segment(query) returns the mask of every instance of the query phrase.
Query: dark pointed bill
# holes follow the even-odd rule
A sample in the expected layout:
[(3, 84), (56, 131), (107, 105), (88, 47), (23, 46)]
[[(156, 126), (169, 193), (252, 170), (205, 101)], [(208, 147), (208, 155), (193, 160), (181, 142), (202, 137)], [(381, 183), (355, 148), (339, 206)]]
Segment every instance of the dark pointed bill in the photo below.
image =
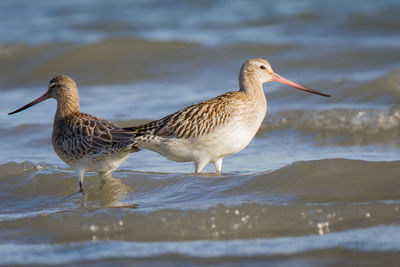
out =
[(45, 94), (33, 101), (18, 109), (12, 112), (8, 113), (8, 115), (11, 115), (19, 112), (26, 109), (43, 101), (51, 97), (50, 96), (47, 91)]
[(330, 95), (322, 93), (318, 91), (307, 88), (291, 81), (286, 79), (283, 77), (275, 73), (273, 75), (272, 81), (274, 81), (291, 86), (292, 87), (302, 90), (312, 93), (327, 97), (330, 97)]

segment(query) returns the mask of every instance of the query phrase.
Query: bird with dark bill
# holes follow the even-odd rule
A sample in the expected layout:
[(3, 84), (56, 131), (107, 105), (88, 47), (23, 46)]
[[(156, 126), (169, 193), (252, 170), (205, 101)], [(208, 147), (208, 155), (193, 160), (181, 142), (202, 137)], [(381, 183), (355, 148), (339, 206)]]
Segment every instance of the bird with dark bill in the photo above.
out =
[(9, 113), (9, 115), (17, 113), (50, 98), (56, 99), (57, 103), (57, 109), (54, 118), (52, 137), (52, 144), (55, 151), (61, 159), (75, 170), (79, 181), (80, 192), (83, 192), (83, 182), (85, 172), (89, 171), (98, 172), (100, 176), (108, 176), (115, 169), (123, 163), (131, 152), (137, 151), (135, 136), (132, 132), (120, 128), (110, 121), (80, 112), (78, 91), (76, 84), (73, 79), (65, 75), (57, 75), (50, 82), (46, 93), (40, 97), (17, 110)]

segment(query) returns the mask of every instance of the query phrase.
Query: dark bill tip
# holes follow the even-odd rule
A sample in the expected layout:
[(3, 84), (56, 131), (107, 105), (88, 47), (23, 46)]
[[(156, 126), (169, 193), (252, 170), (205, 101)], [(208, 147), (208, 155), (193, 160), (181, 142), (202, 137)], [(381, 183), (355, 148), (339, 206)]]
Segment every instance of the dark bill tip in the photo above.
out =
[(19, 112), (24, 110), (41, 102), (49, 98), (50, 97), (47, 91), (45, 94), (33, 101), (18, 109), (12, 112), (8, 113), (8, 115), (11, 115)]

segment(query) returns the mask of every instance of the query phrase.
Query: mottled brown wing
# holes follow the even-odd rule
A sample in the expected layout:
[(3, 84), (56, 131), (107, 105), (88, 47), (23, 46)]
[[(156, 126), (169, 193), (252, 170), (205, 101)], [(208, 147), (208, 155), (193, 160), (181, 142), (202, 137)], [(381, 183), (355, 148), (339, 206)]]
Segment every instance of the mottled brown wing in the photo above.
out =
[(240, 92), (230, 92), (209, 100), (192, 105), (167, 116), (159, 120), (133, 127), (123, 128), (132, 132), (138, 136), (148, 135), (166, 137), (186, 138), (197, 137), (208, 134), (210, 131), (223, 124), (229, 119), (233, 111), (235, 110), (232, 102), (239, 99), (238, 94)]
[(116, 125), (109, 121), (86, 114), (81, 113), (77, 116), (67, 118), (59, 122), (59, 124), (65, 124), (56, 126), (58, 130), (54, 140), (63, 152), (71, 156), (82, 156), (86, 154), (93, 154), (106, 153), (123, 149), (130, 149), (137, 143), (134, 139), (135, 135), (131, 132), (125, 130), (116, 126)]

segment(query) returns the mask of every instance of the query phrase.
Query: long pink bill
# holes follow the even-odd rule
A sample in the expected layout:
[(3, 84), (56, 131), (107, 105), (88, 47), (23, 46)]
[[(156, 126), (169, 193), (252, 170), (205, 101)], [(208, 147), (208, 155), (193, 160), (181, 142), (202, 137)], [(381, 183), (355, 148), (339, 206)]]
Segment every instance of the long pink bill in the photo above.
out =
[(302, 90), (312, 93), (327, 97), (330, 97), (330, 95), (322, 93), (318, 91), (307, 88), (291, 81), (275, 73), (274, 72), (272, 79), (272, 81), (274, 81), (291, 86), (292, 87)]
[(8, 113), (8, 115), (11, 115), (19, 112), (26, 109), (39, 103), (51, 97), (50, 96), (47, 91), (45, 94), (33, 101), (18, 109), (12, 112)]

